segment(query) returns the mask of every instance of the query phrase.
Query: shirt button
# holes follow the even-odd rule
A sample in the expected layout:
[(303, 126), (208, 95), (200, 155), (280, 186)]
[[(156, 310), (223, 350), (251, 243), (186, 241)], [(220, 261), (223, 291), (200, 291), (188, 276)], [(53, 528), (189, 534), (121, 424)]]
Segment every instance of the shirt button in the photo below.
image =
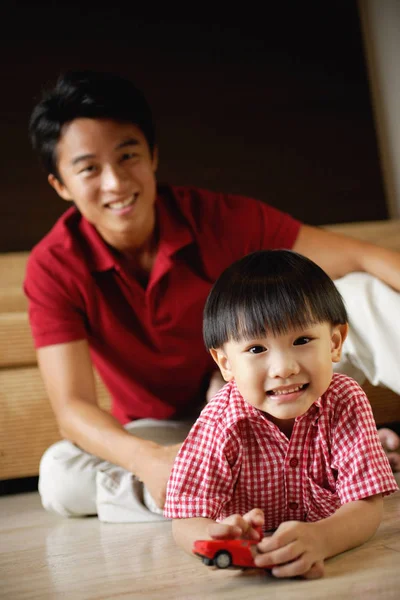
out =
[(298, 459), (294, 458), (291, 458), (289, 462), (290, 467), (294, 467), (293, 468), (297, 466), (298, 464)]
[(289, 509), (292, 510), (296, 510), (298, 507), (298, 503), (296, 502), (290, 502), (289, 505)]

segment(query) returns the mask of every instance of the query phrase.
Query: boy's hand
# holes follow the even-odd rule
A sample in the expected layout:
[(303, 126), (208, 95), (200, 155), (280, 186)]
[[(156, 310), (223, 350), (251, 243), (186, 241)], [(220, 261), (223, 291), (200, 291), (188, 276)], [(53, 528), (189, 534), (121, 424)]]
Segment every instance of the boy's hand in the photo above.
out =
[(281, 524), (271, 537), (264, 537), (257, 546), (259, 554), (255, 558), (254, 562), (258, 567), (267, 568), (273, 565), (272, 573), (276, 578), (302, 576), (309, 579), (322, 577), (324, 573), (324, 556), (323, 543), (313, 523), (306, 523), (295, 521), (289, 521)]
[(256, 508), (242, 516), (238, 514), (234, 515), (231, 515), (219, 523), (210, 524), (208, 534), (214, 539), (236, 539), (240, 538), (247, 539), (252, 539), (256, 541), (260, 540), (262, 536), (261, 532), (264, 522), (264, 512), (260, 509)]

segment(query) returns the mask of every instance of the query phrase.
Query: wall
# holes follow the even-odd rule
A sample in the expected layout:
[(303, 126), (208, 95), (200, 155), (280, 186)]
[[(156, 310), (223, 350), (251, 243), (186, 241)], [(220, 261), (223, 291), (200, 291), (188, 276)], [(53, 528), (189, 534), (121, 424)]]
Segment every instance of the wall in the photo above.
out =
[(27, 141), (27, 122), (34, 103), (45, 83), (54, 81), (60, 71), (70, 68), (91, 68), (116, 71), (135, 80), (146, 93), (154, 109), (160, 149), (159, 180), (251, 195), (269, 202), (312, 224), (381, 219), (387, 216), (356, 3), (349, 1), (268, 4), (266, 19), (250, 1), (228, 11), (203, 3), (189, 6), (194, 17), (170, 8), (163, 14), (153, 5), (146, 9), (116, 1), (108, 4), (60, 0), (56, 2), (10, 2), (2, 10), (3, 33), (1, 44), (2, 92), (0, 96), (1, 173), (0, 186), (0, 251), (25, 250), (37, 242), (66, 207), (47, 184)]
[(400, 71), (399, 67), (400, 45), (400, 0), (359, 0), (359, 8), (365, 44), (368, 68), (371, 85), (375, 118), (377, 123), (378, 137), (390, 215), (394, 218), (400, 218), (400, 116), (399, 112), (400, 98)]

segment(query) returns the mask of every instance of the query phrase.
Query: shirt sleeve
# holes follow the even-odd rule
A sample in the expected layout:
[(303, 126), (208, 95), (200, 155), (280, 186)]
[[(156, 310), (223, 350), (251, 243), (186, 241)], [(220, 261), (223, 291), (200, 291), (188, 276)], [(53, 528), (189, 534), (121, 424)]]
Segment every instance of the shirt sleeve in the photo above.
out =
[(230, 440), (223, 434), (222, 429), (217, 423), (205, 422), (200, 419), (194, 425), (179, 452), (175, 461), (168, 483), (164, 515), (169, 518), (182, 518), (205, 517), (217, 520), (223, 506), (232, 497), (234, 482), (234, 478), (230, 464), (235, 451)]
[(362, 389), (358, 385), (352, 388), (336, 424), (332, 447), (332, 468), (338, 471), (337, 482), (337, 491), (342, 504), (379, 494), (386, 495), (398, 490), (390, 465), (379, 439), (370, 403)]
[(281, 211), (267, 204), (259, 202), (261, 215), (262, 229), (262, 249), (292, 249), (302, 225), (302, 223), (287, 213)]
[(288, 214), (277, 209), (266, 203), (250, 198), (239, 196), (225, 195), (221, 208), (218, 230), (225, 244), (229, 245), (234, 260), (248, 253), (265, 249), (292, 249), (300, 230), (302, 223)]
[(38, 256), (33, 252), (28, 261), (24, 284), (24, 292), (28, 299), (28, 314), (34, 342), (36, 348), (78, 340), (87, 338), (83, 306), (83, 302), (67, 271), (63, 271), (56, 258), (50, 254), (43, 256)]

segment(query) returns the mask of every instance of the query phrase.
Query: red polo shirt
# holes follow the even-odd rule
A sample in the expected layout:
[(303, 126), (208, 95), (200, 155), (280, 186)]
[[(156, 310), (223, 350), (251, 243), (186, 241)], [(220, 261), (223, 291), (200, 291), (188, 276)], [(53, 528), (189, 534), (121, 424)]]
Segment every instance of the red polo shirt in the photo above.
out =
[(234, 261), (253, 251), (272, 248), (292, 248), (301, 224), (288, 215), (253, 199), (189, 188), (159, 187), (156, 203), (156, 211), (160, 237), (157, 256), (146, 290), (141, 286), (126, 261), (107, 245), (94, 228), (75, 208), (69, 209), (58, 221), (49, 233), (32, 251), (28, 264), (24, 288), (29, 301), (29, 317), (36, 348), (84, 339), (89, 343), (93, 363), (111, 394), (113, 415), (123, 423), (139, 418), (178, 418), (203, 400), (208, 376), (215, 367), (202, 341), (202, 314), (205, 301), (212, 284), (224, 269)]

